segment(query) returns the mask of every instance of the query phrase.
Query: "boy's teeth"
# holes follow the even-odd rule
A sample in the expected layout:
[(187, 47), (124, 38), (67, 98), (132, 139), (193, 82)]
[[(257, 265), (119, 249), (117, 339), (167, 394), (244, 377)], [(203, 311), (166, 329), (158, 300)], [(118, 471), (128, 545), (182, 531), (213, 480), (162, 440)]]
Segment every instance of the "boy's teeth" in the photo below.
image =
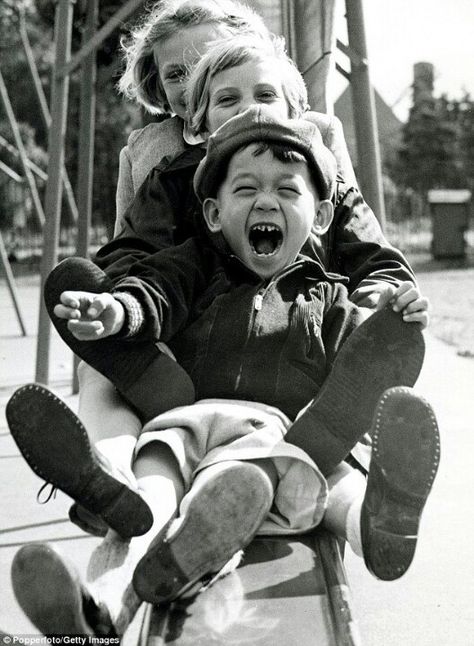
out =
[(252, 228), (262, 231), (275, 231), (279, 228), (273, 225), (263, 225), (257, 224), (259, 225), (256, 225)]
[(256, 224), (251, 227), (249, 238), (250, 243), (255, 252), (259, 255), (271, 255), (276, 252), (281, 245), (282, 241), (282, 232), (279, 226), (262, 223), (260, 224)]

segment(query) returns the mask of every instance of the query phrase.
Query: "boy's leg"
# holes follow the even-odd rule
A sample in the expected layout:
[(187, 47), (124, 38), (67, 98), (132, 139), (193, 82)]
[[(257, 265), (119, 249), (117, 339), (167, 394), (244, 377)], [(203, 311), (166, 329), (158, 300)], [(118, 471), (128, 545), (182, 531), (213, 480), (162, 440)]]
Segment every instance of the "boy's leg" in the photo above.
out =
[(157, 604), (170, 601), (184, 594), (198, 581), (212, 573), (219, 572), (236, 554), (250, 543), (268, 514), (272, 504), (274, 494), (273, 471), (257, 463), (229, 461), (215, 464), (203, 470), (197, 475), (189, 492), (181, 504), (179, 517), (172, 522), (166, 534), (158, 536), (138, 564), (133, 577), (133, 583), (136, 591), (143, 600)]
[[(91, 444), (96, 452), (105, 458), (103, 462), (103, 468), (108, 462), (112, 467), (111, 476), (117, 469), (133, 487), (138, 487), (132, 469), (133, 457), (137, 439), (142, 429), (141, 421), (131, 408), (121, 396), (111, 382), (85, 362), (80, 362), (78, 367), (79, 387), (79, 397), (78, 416), (86, 430)], [(97, 516), (93, 515), (75, 502), (69, 512), (69, 519), (84, 531), (93, 535), (104, 536), (107, 532), (109, 526)]]
[(106, 607), (95, 602), (89, 591), (83, 583), (74, 565), (53, 546), (46, 543), (25, 544), (15, 555), (12, 563), (11, 574), (13, 589), (18, 603), (34, 626), (44, 635), (90, 635), (115, 637), (116, 635), (109, 612)]
[(91, 443), (98, 452), (123, 473), (131, 482), (135, 480), (132, 468), (136, 443), (142, 429), (142, 423), (136, 414), (125, 401), (110, 381), (87, 364), (81, 362), (78, 367), (79, 387), (79, 395), (78, 416), (86, 429)]
[(178, 507), (184, 493), (184, 484), (176, 459), (168, 446), (160, 442), (153, 442), (143, 447), (137, 455), (134, 470), (141, 494), (148, 503), (153, 513), (153, 526), (146, 535), (134, 537), (126, 544), (110, 532), (100, 546), (94, 551), (88, 565), (87, 576), (87, 583), (95, 599), (106, 606), (110, 613), (117, 633), (122, 634), (132, 620), (142, 600), (137, 594), (132, 583), (133, 574), (137, 564), (147, 551), (151, 543), (157, 536), (164, 535), (171, 520), (176, 516)]
[(377, 407), (374, 421), (373, 438), (374, 442), (366, 489), (359, 473), (342, 463), (328, 479), (329, 490), (328, 507), (324, 521), (326, 527), (349, 542), (355, 553), (363, 555), (366, 565), (373, 575), (382, 580), (393, 580), (402, 576), (411, 564), (415, 552), (420, 518), (435, 477), (439, 463), (440, 448), (439, 433), (433, 411), (427, 402), (407, 388), (393, 388), (384, 393)]
[(166, 354), (160, 351), (152, 341), (132, 341), (113, 337), (109, 337), (95, 341), (78, 341), (66, 326), (68, 322), (55, 316), (54, 308), (60, 301), (61, 293), (68, 290), (86, 291), (94, 293), (110, 292), (114, 284), (103, 271), (90, 261), (82, 258), (68, 258), (60, 263), (50, 274), (45, 282), (44, 297), (46, 306), (51, 319), (61, 337), (79, 357), (113, 382), (125, 398), (138, 410), (143, 423), (165, 411), (194, 402), (194, 387), (189, 377), (179, 364)]
[(285, 436), (285, 440), (305, 450), (319, 467), (324, 476), (330, 474), (340, 462), (344, 460), (358, 441), (370, 428), (375, 408), (379, 399), (384, 391), (395, 386), (414, 386), (422, 367), (425, 347), (420, 325), (404, 323), (401, 315), (387, 308), (372, 315), (351, 334), (340, 350), (329, 374), (318, 395), (297, 419)]
[(122, 540), (112, 531), (94, 551), (89, 562), (86, 583), (82, 582), (74, 567), (49, 546), (39, 544), (24, 546), (15, 556), (12, 568), (12, 578), (15, 594), (20, 605), (33, 623), (44, 634), (58, 634), (123, 635), (141, 603), (131, 584), (132, 574), (136, 564), (146, 551), (151, 541), (174, 516), (183, 493), (183, 484), (177, 464), (168, 447), (157, 443), (145, 446), (137, 458), (136, 475), (141, 491), (153, 509), (154, 525), (146, 535), (134, 538), (127, 542)]
[(122, 473), (116, 470), (93, 450), (85, 429), (75, 414), (58, 398), (43, 386), (31, 384), (17, 390), (7, 404), (6, 415), (12, 435), (20, 450), (33, 471), (43, 479), (59, 488), (92, 514), (96, 514), (112, 528), (125, 537), (142, 534), (148, 531), (152, 524), (152, 514), (146, 502), (130, 485)]
[(323, 520), (322, 525), (337, 536), (347, 541), (354, 552), (359, 556), (363, 556), (360, 528), (360, 509), (366, 490), (367, 482), (362, 472), (342, 461), (327, 478), (328, 490), (328, 497), (327, 506)]

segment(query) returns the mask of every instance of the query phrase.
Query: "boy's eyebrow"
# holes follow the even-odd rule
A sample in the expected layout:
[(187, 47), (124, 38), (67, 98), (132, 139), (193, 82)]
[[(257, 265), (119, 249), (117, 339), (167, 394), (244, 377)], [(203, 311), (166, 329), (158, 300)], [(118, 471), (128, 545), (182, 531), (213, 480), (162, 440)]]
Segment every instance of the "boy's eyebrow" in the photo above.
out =
[[(249, 171), (245, 170), (240, 172), (238, 170), (232, 177), (232, 182), (248, 179), (256, 179), (256, 175)], [(275, 177), (280, 181), (296, 180), (299, 175), (298, 173), (284, 172)], [(287, 163), (292, 163), (291, 161)]]
[(255, 175), (248, 171), (244, 171), (240, 172), (236, 171), (238, 172), (232, 176), (232, 181), (238, 181), (244, 179), (255, 179)]

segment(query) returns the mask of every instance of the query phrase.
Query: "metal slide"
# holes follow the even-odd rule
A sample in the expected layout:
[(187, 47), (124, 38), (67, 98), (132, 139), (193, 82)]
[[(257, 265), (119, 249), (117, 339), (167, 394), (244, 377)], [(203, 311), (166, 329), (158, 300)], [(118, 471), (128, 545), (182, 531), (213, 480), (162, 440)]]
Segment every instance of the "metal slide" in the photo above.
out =
[(293, 537), (263, 537), (255, 539), (247, 549), (244, 560), (237, 570), (192, 599), (175, 602), (168, 607), (148, 607), (141, 629), (139, 646), (251, 646), (361, 646), (351, 608), (350, 592), (346, 579), (338, 543), (330, 533), (319, 530), (313, 534)]

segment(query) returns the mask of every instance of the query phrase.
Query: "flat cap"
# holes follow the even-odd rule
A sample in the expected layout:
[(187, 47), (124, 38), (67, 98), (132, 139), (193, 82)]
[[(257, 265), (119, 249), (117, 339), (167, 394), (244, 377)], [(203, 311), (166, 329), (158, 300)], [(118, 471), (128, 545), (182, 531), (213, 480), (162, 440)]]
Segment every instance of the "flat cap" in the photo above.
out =
[(229, 161), (235, 152), (247, 145), (258, 142), (272, 142), (283, 145), (302, 154), (306, 159), (321, 200), (330, 199), (333, 193), (337, 174), (337, 163), (331, 151), (324, 145), (320, 131), (316, 125), (304, 119), (279, 119), (265, 106), (259, 105), (248, 108), (245, 112), (230, 119), (213, 133), (208, 139), (206, 155), (200, 163), (194, 177), (194, 188), (198, 199), (202, 202), (208, 197), (215, 197), (219, 185), (224, 181)]

